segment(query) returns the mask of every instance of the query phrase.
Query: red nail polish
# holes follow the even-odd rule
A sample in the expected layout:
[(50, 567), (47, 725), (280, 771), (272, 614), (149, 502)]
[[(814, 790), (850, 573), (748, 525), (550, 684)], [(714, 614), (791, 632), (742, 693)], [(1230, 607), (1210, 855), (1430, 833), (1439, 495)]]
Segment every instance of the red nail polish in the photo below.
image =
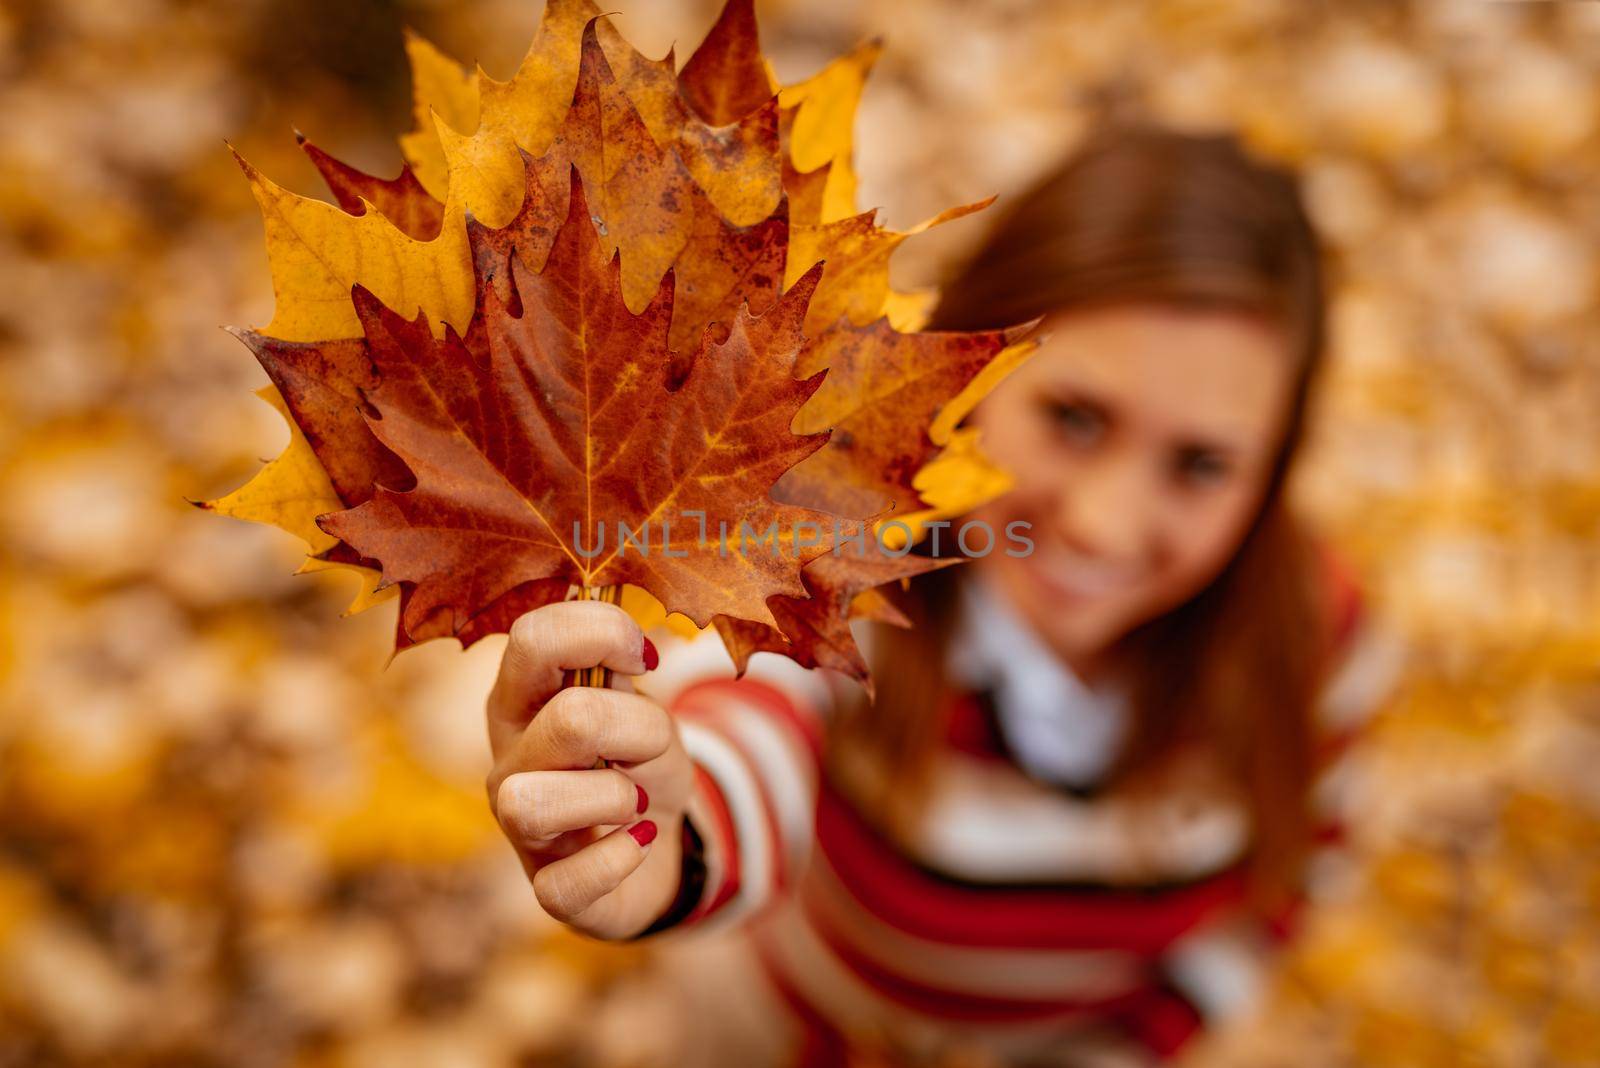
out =
[(652, 820), (643, 820), (628, 828), (628, 833), (633, 836), (641, 848), (651, 843), (657, 835), (657, 826)]
[(654, 643), (647, 637), (643, 637), (642, 659), (646, 670), (653, 670), (659, 665), (659, 655)]
[(648, 806), (648, 796), (643, 787), (636, 784), (637, 798), (637, 805), (636, 812), (641, 813), (645, 811)]

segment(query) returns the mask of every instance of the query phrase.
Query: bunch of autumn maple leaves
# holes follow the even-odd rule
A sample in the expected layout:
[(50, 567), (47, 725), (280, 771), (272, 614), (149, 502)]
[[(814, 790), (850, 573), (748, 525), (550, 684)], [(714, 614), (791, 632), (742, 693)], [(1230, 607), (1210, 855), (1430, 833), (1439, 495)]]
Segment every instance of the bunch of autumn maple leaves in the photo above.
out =
[[(892, 291), (887, 258), (909, 234), (986, 205), (956, 207), (907, 233), (879, 228), (872, 212), (856, 214), (850, 138), (854, 107), (878, 47), (867, 43), (806, 82), (779, 90), (762, 58), (750, 0), (732, 0), (683, 69), (638, 54), (588, 0), (549, 0), (537, 37), (512, 81), (466, 73), (419, 38), (410, 40), (418, 126), (400, 141), (409, 165), (392, 181), (365, 175), (304, 143), (340, 206), (291, 195), (241, 161), (263, 211), (277, 310), (263, 331), (238, 331), (274, 384), (262, 393), (291, 420), (291, 445), (250, 483), (206, 508), (285, 527), (308, 542), (307, 569), (352, 568), (364, 576), (358, 609), (399, 591), (398, 647), (451, 635), (466, 645), (571, 592), (621, 586), (639, 604), (716, 626), (741, 672), (754, 650), (770, 650), (871, 683), (847, 623), (852, 617), (906, 623), (879, 587), (953, 561), (881, 550), (873, 534), (837, 547), (839, 530), (899, 522), (902, 542), (929, 518), (963, 512), (1006, 486), (959, 420), (1031, 347), (1020, 330), (973, 333), (920, 332), (932, 295)], [(738, 532), (777, 526), (783, 549), (739, 547)], [(619, 530), (657, 532), (648, 547), (617, 537)]]

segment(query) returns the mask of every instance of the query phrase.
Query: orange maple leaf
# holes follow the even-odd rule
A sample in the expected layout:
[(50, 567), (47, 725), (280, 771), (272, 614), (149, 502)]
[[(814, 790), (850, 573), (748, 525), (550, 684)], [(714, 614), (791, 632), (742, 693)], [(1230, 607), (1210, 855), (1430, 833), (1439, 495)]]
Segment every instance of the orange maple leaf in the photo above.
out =
[[(765, 601), (776, 594), (804, 595), (799, 569), (826, 549), (832, 515), (774, 501), (767, 493), (782, 473), (826, 443), (826, 434), (793, 435), (789, 425), (822, 379), (792, 377), (804, 313), (816, 276), (792, 288), (762, 317), (740, 312), (722, 342), (707, 334), (678, 389), (670, 389), (667, 338), (674, 288), (669, 274), (642, 313), (629, 312), (622, 297), (620, 257), (604, 258), (580, 179), (573, 173), (568, 213), (541, 272), (510, 259), (512, 303), (487, 285), (468, 333), (435, 340), (423, 318), (407, 321), (359, 289), (354, 298), (378, 381), (365, 393), (373, 434), (411, 468), (416, 486), (402, 491), (380, 485), (365, 504), (322, 517), (321, 527), (382, 567), (385, 580), (414, 583), (407, 611), (415, 622), (444, 611), (459, 627), (515, 586), (555, 579), (588, 587), (633, 583), (703, 627), (719, 612), (775, 625)], [(760, 536), (776, 527), (777, 538), (749, 551), (741, 532)], [(645, 536), (630, 547), (621, 529)], [(730, 551), (722, 530), (741, 542)], [(716, 536), (697, 537), (702, 522)]]
[(298, 134), (300, 145), (321, 175), (341, 207), (350, 214), (358, 216), (364, 214), (369, 204), (406, 235), (419, 241), (430, 241), (438, 235), (444, 220), (444, 205), (426, 192), (409, 165), (403, 166), (400, 175), (393, 179), (381, 179), (365, 173), (334, 158)]
[[(732, 0), (685, 66), (639, 54), (589, 0), (550, 0), (533, 46), (509, 82), (463, 70), (418, 38), (407, 41), (416, 77), (416, 129), (402, 139), (408, 165), (392, 180), (366, 175), (303, 142), (342, 209), (296, 196), (245, 165), (263, 211), (278, 308), (268, 334), (244, 332), (297, 428), (289, 452), (225, 510), (282, 525), (306, 539), (318, 563), (381, 568), (385, 585), (401, 588), (396, 647), (449, 634), (468, 644), (578, 586), (634, 585), (703, 626), (715, 617), (741, 665), (755, 647), (866, 677), (846, 623), (852, 613), (902, 623), (863, 590), (935, 566), (921, 558), (836, 564), (819, 544), (780, 555), (719, 551), (719, 526), (794, 534), (806, 523), (958, 514), (998, 480), (949, 477), (985, 469), (970, 433), (952, 430), (974, 399), (1020, 357), (1015, 334), (918, 334), (929, 296), (892, 291), (888, 258), (909, 235), (987, 204), (954, 208), (905, 233), (886, 230), (854, 207), (851, 119), (879, 45), (870, 41), (802, 83), (780, 89), (761, 53), (751, 0)], [(674, 553), (619, 548), (617, 522), (634, 532), (652, 521), (671, 523)], [(686, 517), (704, 514), (711, 539), (691, 538)], [(605, 521), (609, 545), (587, 557)]]
[(826, 369), (829, 377), (795, 422), (796, 433), (833, 429), (828, 446), (787, 474), (777, 490), (779, 498), (856, 517), (880, 516), (888, 508), (902, 514), (916, 510), (920, 501), (912, 480), (938, 449), (925, 430), (945, 406), (1003, 351), (1033, 329), (1033, 323), (1002, 331), (901, 333), (884, 318), (860, 328), (841, 321), (806, 347), (796, 372), (805, 376)]
[(911, 622), (884, 598), (864, 603), (857, 599), (879, 586), (965, 562), (959, 557), (936, 558), (905, 553), (897, 556), (870, 545), (861, 553), (851, 546), (816, 558), (802, 572), (807, 597), (779, 595), (769, 599), (769, 607), (779, 626), (774, 628), (749, 620), (720, 616), (713, 622), (741, 676), (747, 668), (749, 659), (756, 651), (774, 652), (791, 658), (804, 667), (826, 667), (861, 681), (869, 697), (874, 692), (867, 666), (848, 626), (852, 618), (866, 618), (906, 628)]

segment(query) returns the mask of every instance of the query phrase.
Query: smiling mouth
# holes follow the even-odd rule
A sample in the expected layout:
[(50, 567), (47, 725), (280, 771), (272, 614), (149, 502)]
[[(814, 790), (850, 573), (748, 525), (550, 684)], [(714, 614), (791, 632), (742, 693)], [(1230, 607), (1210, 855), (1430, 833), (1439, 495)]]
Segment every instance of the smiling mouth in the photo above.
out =
[(1100, 599), (1124, 593), (1136, 587), (1142, 578), (1142, 569), (1106, 562), (1061, 549), (1042, 549), (1025, 559), (1032, 575), (1049, 594), (1079, 601)]

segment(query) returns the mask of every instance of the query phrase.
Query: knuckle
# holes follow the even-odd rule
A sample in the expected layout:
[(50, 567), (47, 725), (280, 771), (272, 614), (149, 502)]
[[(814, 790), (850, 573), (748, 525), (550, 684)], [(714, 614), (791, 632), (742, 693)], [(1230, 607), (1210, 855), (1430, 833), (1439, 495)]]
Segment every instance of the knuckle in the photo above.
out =
[(546, 720), (545, 728), (552, 743), (562, 748), (583, 747), (592, 742), (598, 734), (604, 707), (602, 692), (591, 687), (569, 687), (556, 694), (540, 713), (540, 718)]

